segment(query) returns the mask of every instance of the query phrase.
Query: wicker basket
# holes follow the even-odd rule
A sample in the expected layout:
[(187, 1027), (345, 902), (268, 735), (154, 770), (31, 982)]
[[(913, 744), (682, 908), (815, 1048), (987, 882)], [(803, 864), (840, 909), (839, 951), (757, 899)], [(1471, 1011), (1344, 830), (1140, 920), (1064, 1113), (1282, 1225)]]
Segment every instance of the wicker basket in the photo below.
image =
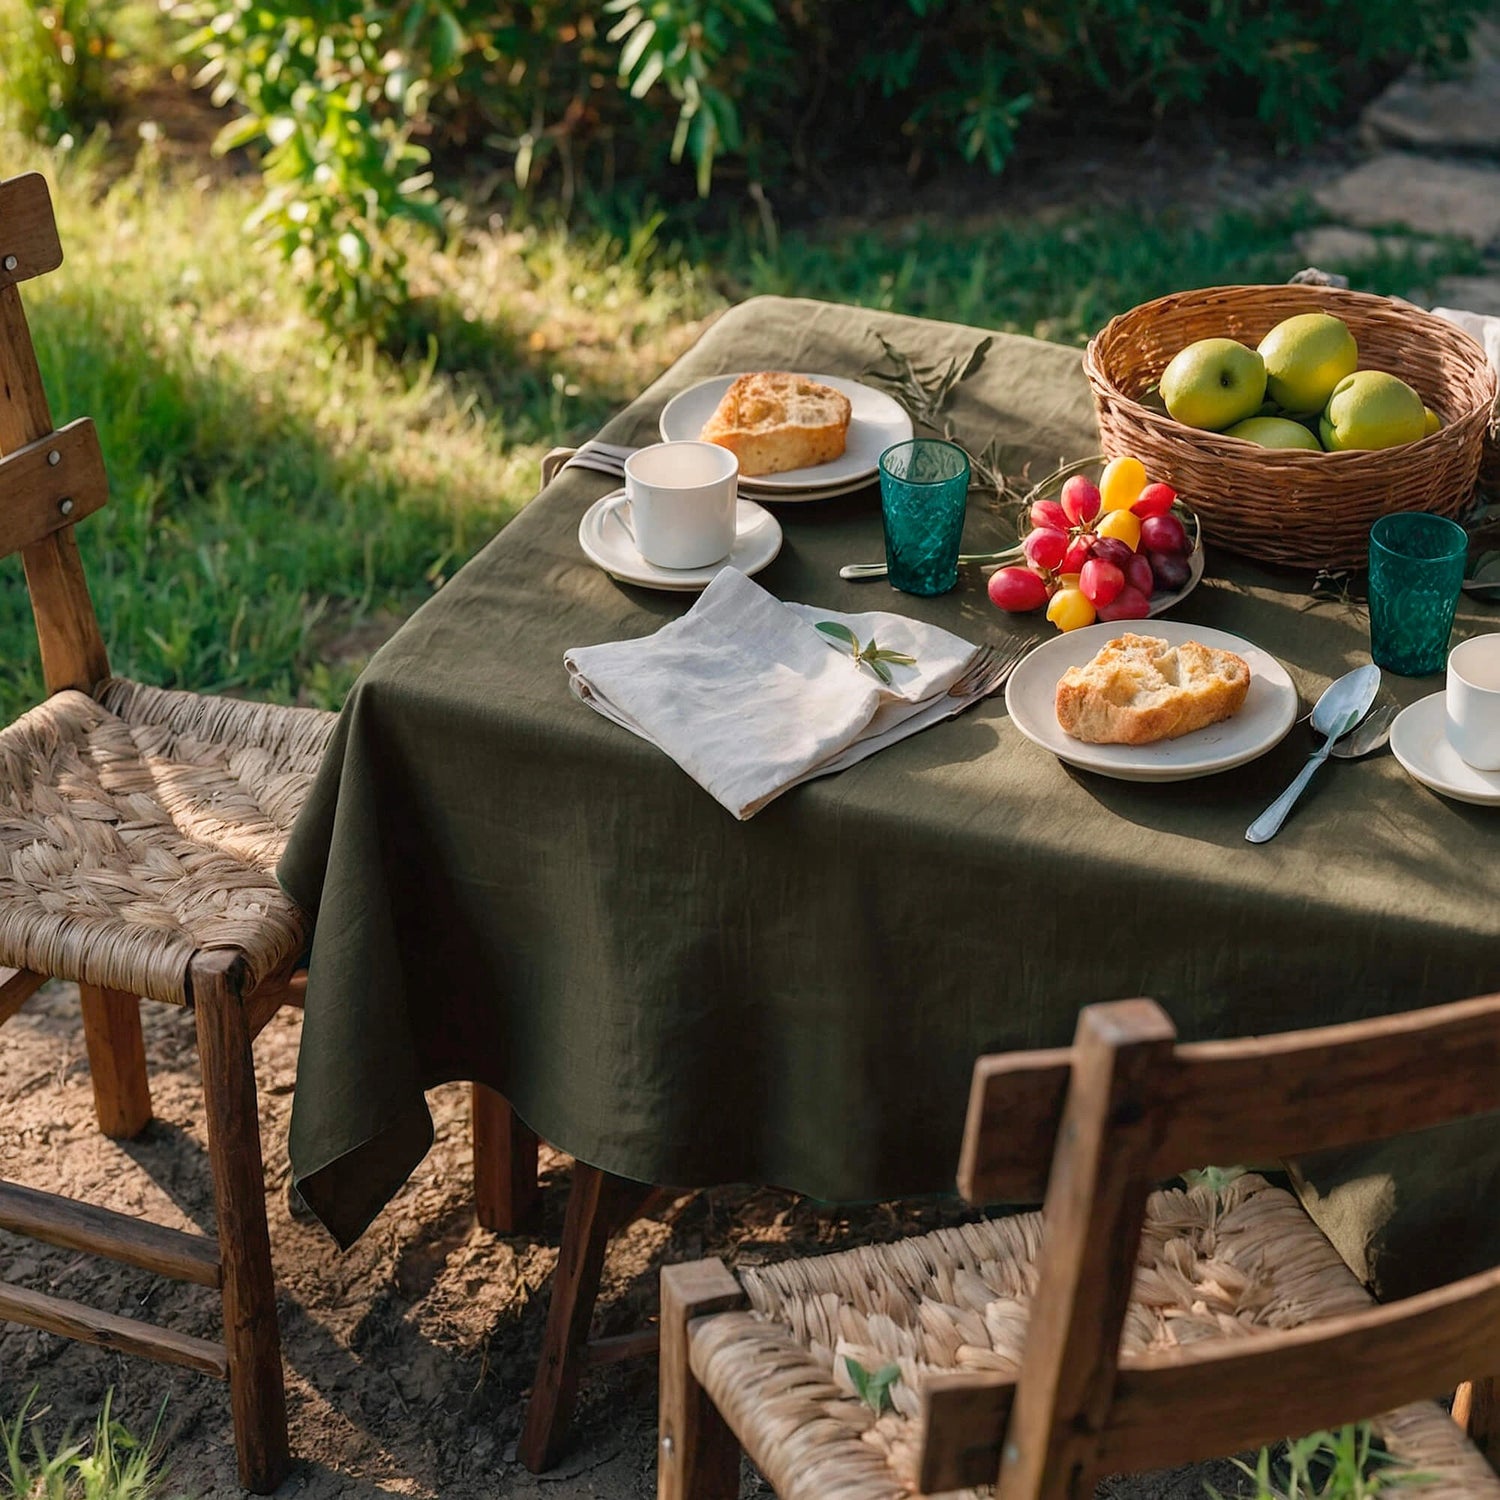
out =
[[(1494, 418), (1497, 382), (1480, 346), (1454, 325), (1393, 299), (1318, 286), (1288, 285), (1214, 288), (1168, 295), (1114, 318), (1088, 345), (1084, 365), (1095, 399), (1105, 455), (1135, 454), (1153, 478), (1171, 483), (1200, 516), (1208, 541), (1261, 561), (1306, 568), (1348, 568), (1365, 564), (1369, 526), (1382, 513), (1420, 509), (1459, 519), (1470, 508), (1486, 436)], [(1438, 432), (1417, 442), (1383, 451), (1328, 453), (1271, 449), (1187, 427), (1139, 401), (1179, 350), (1198, 339), (1227, 335), (1254, 346), (1282, 319), (1309, 311), (1327, 311), (1346, 321), (1359, 345), (1359, 368), (1390, 371), (1414, 386), (1445, 423)]]

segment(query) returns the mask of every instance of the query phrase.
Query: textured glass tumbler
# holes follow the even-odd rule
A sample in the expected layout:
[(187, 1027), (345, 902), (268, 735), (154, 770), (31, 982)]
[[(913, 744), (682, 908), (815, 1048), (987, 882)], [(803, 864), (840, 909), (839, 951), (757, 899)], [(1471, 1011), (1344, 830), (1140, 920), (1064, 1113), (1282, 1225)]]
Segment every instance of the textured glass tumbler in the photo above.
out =
[(937, 595), (952, 589), (956, 582), (970, 471), (969, 458), (958, 445), (935, 439), (915, 439), (888, 448), (880, 458), (882, 510), (889, 583), (899, 590), (918, 595)]
[(1369, 604), (1372, 659), (1381, 667), (1406, 676), (1426, 675), (1443, 670), (1465, 566), (1468, 540), (1465, 531), (1451, 520), (1422, 512), (1384, 515), (1371, 526), (1369, 554)]

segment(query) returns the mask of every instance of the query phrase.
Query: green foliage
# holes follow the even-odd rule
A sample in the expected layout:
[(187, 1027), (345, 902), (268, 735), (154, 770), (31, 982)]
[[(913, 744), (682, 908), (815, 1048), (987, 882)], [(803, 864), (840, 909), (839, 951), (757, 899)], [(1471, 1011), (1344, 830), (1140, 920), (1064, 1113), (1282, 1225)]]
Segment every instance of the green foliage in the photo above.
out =
[(138, 1441), (111, 1415), (112, 1391), (106, 1394), (90, 1444), (75, 1441), (65, 1433), (56, 1451), (50, 1451), (32, 1411), (34, 1390), (11, 1421), (0, 1423), (0, 1500), (150, 1500), (162, 1492), (154, 1451), (161, 1418), (147, 1441)]
[[(1253, 1484), (1249, 1500), (1379, 1500), (1400, 1486), (1429, 1484), (1434, 1476), (1419, 1473), (1386, 1451), (1375, 1447), (1373, 1431), (1368, 1422), (1347, 1425), (1336, 1431), (1322, 1431), (1288, 1442), (1278, 1462), (1269, 1449), (1262, 1449), (1253, 1467), (1235, 1459), (1237, 1466)], [(1211, 1486), (1204, 1486), (1213, 1500), (1223, 1500)]]
[(0, 0), (0, 108), (23, 133), (51, 144), (73, 144), (104, 118), (111, 100), (111, 62), (116, 50), (107, 25), (107, 0), (58, 0), (51, 4), (34, 4), (29, 0)]
[(267, 148), (261, 162), (267, 193), (247, 226), (296, 265), (310, 306), (330, 326), (380, 335), (408, 295), (405, 252), (387, 231), (402, 218), (436, 229), (443, 224), (430, 188), (426, 150), (410, 138), (434, 90), (452, 73), (464, 39), (452, 9), (438, 0), (404, 0), (380, 6), (340, 0), (181, 0), (172, 13), (194, 27), (184, 45), (204, 60), (197, 81), (212, 85), (215, 102), (238, 101), (246, 113), (223, 130), (216, 145), (220, 151), (262, 140)]
[(669, 158), (677, 164), (686, 151), (695, 165), (698, 193), (707, 197), (711, 185), (714, 162), (720, 151), (739, 152), (743, 145), (739, 110), (726, 69), (732, 57), (753, 49), (757, 36), (764, 51), (772, 50), (778, 27), (777, 15), (767, 0), (607, 0), (603, 11), (621, 17), (608, 34), (608, 41), (621, 43), (618, 74), (633, 100), (645, 100), (660, 81), (680, 106)]
[(384, 334), (408, 293), (406, 242), (388, 232), (401, 219), (441, 227), (427, 156), (505, 171), (523, 192), (551, 189), (567, 207), (581, 188), (610, 191), (624, 179), (672, 190), (672, 164), (687, 162), (702, 196), (728, 158), (767, 214), (765, 190), (871, 163), (968, 162), (999, 173), (1025, 135), (1082, 119), (1112, 130), (1197, 129), (1188, 116), (1254, 121), (1272, 139), (1289, 148), (1313, 141), (1358, 93), (1412, 57), (1439, 61), (1462, 55), (1466, 31), (1486, 0), (1365, 0), (1356, 26), (1338, 6), (1283, 6), (1271, 0), (1200, 0), (1181, 6), (1141, 6), (1137, 0), (914, 0), (877, 7), (861, 0), (551, 0), (175, 0), (175, 16), (193, 26), (187, 41), (220, 102), (236, 101), (246, 113), (220, 138), (222, 148), (262, 142), (268, 195), (254, 219), (261, 237), (299, 263), (314, 309), (332, 325)]

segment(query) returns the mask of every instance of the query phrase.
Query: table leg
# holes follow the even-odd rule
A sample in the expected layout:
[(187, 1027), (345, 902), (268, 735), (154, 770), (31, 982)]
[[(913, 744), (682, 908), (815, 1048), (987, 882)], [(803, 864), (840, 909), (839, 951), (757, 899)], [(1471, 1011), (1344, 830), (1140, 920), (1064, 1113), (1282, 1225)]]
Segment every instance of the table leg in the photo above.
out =
[(476, 1208), (480, 1224), (486, 1229), (503, 1234), (518, 1232), (530, 1218), (540, 1202), (537, 1177), (538, 1137), (515, 1114), (507, 1100), (483, 1084), (472, 1085), (472, 1125)]
[(537, 1474), (555, 1465), (567, 1435), (582, 1371), (587, 1361), (587, 1340), (610, 1234), (632, 1221), (659, 1192), (649, 1185), (624, 1179), (579, 1162), (574, 1169), (541, 1354), (517, 1451), (525, 1467)]

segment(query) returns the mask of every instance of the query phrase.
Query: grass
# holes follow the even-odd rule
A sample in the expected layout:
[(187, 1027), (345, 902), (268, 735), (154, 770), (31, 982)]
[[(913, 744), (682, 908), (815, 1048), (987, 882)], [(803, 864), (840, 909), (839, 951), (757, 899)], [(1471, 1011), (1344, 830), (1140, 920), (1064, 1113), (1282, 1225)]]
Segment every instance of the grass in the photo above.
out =
[[(1111, 314), (1173, 288), (1284, 277), (1299, 264), (1289, 238), (1311, 215), (1297, 204), (1263, 214), (1109, 213), (860, 227), (781, 235), (772, 248), (741, 233), (714, 242), (674, 241), (657, 218), (619, 235), (495, 221), (460, 232), (445, 246), (413, 245), (414, 303), (397, 353), (337, 343), (307, 319), (289, 271), (250, 250), (240, 228), (253, 202), (252, 186), (201, 165), (165, 167), (148, 140), (133, 157), (98, 141), (57, 152), (11, 134), (0, 136), (3, 175), (37, 167), (52, 180), (67, 264), (24, 290), (56, 423), (89, 414), (98, 422), (113, 486), (111, 505), (80, 527), (81, 544), (115, 671), (164, 685), (336, 706), (378, 640), (496, 532), (535, 491), (540, 456), (553, 444), (579, 440), (647, 384), (731, 301), (759, 292), (795, 293), (1013, 330), (1078, 345)], [(17, 562), (7, 560), (0, 590), (0, 719), (12, 716), (41, 693), (34, 638)], [(1372, 262), (1360, 284), (1400, 292), (1475, 266), (1472, 252), (1450, 246), (1424, 270), (1399, 253)]]
[(95, 1425), (91, 1443), (75, 1442), (65, 1433), (55, 1450), (50, 1450), (39, 1428), (43, 1412), (34, 1411), (29, 1397), (12, 1421), (0, 1423), (0, 1500), (153, 1500), (162, 1495), (162, 1481), (156, 1465), (155, 1434), (143, 1444), (111, 1418), (111, 1393), (106, 1398)]

